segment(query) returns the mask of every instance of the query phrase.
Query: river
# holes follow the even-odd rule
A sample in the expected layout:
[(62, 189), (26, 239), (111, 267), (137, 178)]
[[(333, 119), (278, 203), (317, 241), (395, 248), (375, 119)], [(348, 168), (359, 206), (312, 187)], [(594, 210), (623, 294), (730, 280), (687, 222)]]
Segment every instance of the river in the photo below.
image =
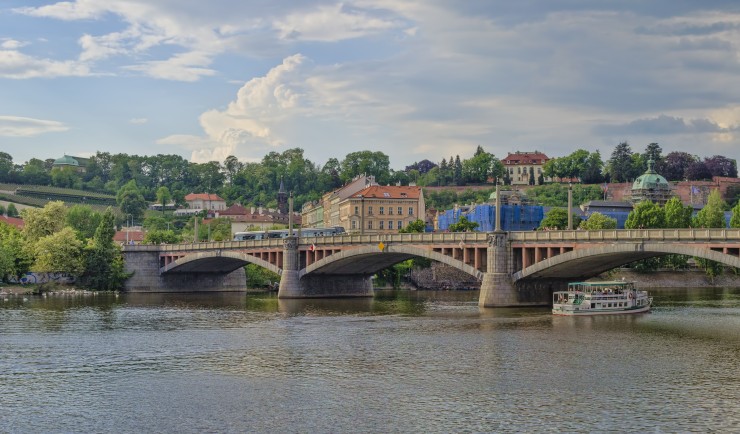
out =
[(128, 294), (9, 296), (0, 299), (0, 432), (280, 432), (442, 433), (453, 432), (738, 432), (740, 425), (740, 289), (686, 288), (651, 290), (655, 305), (653, 313), (579, 318), (553, 317), (546, 308), (508, 309), (479, 309), (475, 292), (379, 291), (374, 299), (308, 300), (277, 300), (274, 294)]

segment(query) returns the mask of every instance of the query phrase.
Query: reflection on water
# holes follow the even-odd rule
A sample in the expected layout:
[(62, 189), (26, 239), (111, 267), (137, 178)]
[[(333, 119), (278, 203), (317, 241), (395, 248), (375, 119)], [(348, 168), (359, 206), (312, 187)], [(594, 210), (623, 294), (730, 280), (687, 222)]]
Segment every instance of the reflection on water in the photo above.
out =
[(0, 300), (0, 408), (4, 409), (2, 431), (15, 432), (459, 432), (545, 431), (566, 432), (641, 432), (734, 431), (740, 422), (740, 380), (740, 289), (691, 288), (650, 291), (656, 308), (649, 314), (584, 317), (551, 316), (548, 308), (479, 309), (478, 292), (378, 291), (374, 298), (278, 300), (274, 293), (124, 294), (21, 296)]

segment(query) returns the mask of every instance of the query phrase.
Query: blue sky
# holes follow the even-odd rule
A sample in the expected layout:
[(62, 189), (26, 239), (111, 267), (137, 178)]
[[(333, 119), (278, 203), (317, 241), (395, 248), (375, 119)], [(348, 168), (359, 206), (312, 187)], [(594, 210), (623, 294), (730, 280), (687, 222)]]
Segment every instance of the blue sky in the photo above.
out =
[(72, 0), (64, 2), (6, 0), (0, 3), (0, 148), (20, 164), (31, 158), (56, 158), (64, 154), (86, 156), (102, 151), (143, 155), (178, 154), (194, 162), (221, 161), (231, 154), (243, 161), (259, 161), (266, 153), (298, 147), (317, 165), (361, 149), (387, 153), (395, 170), (425, 158), (438, 162), (453, 155), (470, 158), (478, 145), (502, 159), (510, 151), (540, 150), (552, 157), (567, 155), (576, 149), (600, 150), (605, 160), (618, 142), (628, 140), (634, 152), (642, 152), (649, 142), (658, 142), (666, 152), (678, 150), (704, 157), (719, 155), (738, 159), (740, 146), (740, 3), (735, 1), (537, 0), (524, 1), (350, 0), (344, 2), (281, 0)]

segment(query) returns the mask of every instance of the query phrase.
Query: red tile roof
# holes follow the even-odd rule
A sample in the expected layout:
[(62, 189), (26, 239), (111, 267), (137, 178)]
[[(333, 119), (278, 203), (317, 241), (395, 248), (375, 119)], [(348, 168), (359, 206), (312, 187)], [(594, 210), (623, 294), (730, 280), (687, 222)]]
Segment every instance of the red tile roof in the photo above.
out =
[[(116, 242), (121, 242), (132, 241), (137, 243), (141, 243), (144, 238), (144, 231), (117, 231), (114, 236), (113, 241)], [(128, 238), (126, 237), (128, 232)]]
[(0, 221), (6, 223), (19, 229), (22, 229), (24, 225), (24, 221), (22, 219), (14, 217), (8, 217), (0, 215)]
[(544, 153), (538, 152), (517, 152), (515, 153), (509, 153), (507, 157), (501, 160), (503, 164), (543, 164), (550, 159)]
[(209, 201), (207, 200), (214, 201), (226, 201), (215, 194), (201, 193), (191, 193), (185, 196), (186, 201), (202, 200)]
[(232, 215), (236, 216), (241, 215), (245, 215), (251, 213), (245, 207), (239, 204), (234, 204), (223, 211), (219, 211), (219, 215), (223, 216), (226, 215)]
[(367, 198), (403, 199), (419, 199), (421, 192), (421, 188), (417, 186), (385, 186), (375, 185), (366, 188), (352, 195), (353, 198), (358, 198), (361, 196)]

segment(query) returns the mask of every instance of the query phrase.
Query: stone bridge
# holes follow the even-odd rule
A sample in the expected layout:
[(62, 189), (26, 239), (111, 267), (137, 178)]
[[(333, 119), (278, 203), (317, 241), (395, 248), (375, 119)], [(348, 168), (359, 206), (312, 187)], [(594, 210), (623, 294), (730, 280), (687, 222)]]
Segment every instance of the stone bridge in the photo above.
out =
[(469, 233), (443, 233), (335, 236), (310, 238), (298, 237), (252, 241), (238, 241), (169, 245), (140, 245), (124, 247), (125, 267), (136, 274), (125, 283), (129, 291), (240, 290), (245, 289), (244, 264), (256, 264), (280, 275), (279, 298), (373, 296), (371, 276), (381, 270), (409, 258), (422, 257), (441, 262), (470, 274), (481, 281), (480, 305), (487, 307), (537, 305), (548, 304), (551, 292), (564, 287), (569, 281), (584, 280), (637, 260), (668, 254), (679, 254), (709, 259), (734, 267), (740, 267), (740, 229), (648, 229), (644, 230), (550, 231)]

